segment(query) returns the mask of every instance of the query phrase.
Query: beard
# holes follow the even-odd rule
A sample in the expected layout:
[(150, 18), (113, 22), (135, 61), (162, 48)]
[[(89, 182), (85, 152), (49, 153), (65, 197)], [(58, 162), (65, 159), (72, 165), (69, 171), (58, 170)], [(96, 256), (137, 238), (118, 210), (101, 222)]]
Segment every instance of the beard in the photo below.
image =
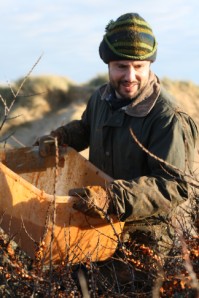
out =
[(137, 98), (142, 92), (146, 85), (146, 84), (143, 86), (142, 87), (140, 82), (131, 82), (131, 83), (124, 81), (115, 82), (112, 80), (110, 80), (110, 83), (112, 87), (115, 91), (117, 98), (126, 99), (130, 99), (132, 100)]

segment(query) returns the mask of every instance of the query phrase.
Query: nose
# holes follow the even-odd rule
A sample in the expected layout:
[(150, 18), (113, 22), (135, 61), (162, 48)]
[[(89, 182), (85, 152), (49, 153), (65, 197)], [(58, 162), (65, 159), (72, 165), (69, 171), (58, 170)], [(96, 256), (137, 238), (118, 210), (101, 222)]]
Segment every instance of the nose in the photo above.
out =
[(126, 70), (125, 75), (125, 81), (131, 82), (135, 80), (136, 76), (136, 73), (134, 67), (130, 66), (132, 67), (128, 67)]

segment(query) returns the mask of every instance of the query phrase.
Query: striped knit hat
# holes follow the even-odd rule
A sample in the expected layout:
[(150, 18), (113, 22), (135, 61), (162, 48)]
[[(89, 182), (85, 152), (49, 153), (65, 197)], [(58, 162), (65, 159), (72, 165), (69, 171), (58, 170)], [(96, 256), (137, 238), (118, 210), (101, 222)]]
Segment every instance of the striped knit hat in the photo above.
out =
[(99, 48), (99, 53), (102, 60), (107, 64), (111, 61), (120, 60), (148, 60), (154, 62), (156, 58), (157, 50), (157, 43), (154, 35), (152, 30), (150, 26), (139, 14), (133, 13), (128, 13), (121, 16), (115, 21), (111, 20), (106, 27), (106, 33), (104, 36)]

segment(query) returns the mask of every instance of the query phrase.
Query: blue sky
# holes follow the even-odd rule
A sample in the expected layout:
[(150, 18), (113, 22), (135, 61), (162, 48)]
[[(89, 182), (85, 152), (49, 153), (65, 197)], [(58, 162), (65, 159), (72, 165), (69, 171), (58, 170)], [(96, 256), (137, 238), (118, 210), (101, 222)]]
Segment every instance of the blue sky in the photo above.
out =
[(156, 0), (67, 0), (36, 0), (32, 1), (22, 0), (8, 0), (0, 2), (0, 26), (1, 30), (0, 45), (0, 84), (9, 81), (13, 81), (26, 75), (41, 54), (42, 58), (31, 75), (39, 75), (48, 74), (65, 76), (78, 83), (84, 83), (99, 74), (107, 72), (107, 67), (99, 57), (98, 48), (104, 34), (105, 27), (110, 20), (115, 19), (125, 12), (137, 12), (150, 23), (158, 42), (158, 54), (156, 62), (152, 66), (153, 71), (161, 78), (166, 77), (178, 80), (187, 80), (199, 84), (199, 28), (198, 24), (199, 14), (199, 0), (168, 0), (164, 1)]

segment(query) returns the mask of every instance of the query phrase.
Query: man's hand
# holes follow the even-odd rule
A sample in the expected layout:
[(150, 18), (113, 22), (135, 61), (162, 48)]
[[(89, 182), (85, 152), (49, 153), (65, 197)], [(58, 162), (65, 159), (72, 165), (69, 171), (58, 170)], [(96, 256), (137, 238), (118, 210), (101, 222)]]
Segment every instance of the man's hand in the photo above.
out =
[(69, 191), (69, 195), (74, 196), (78, 198), (77, 202), (73, 205), (74, 209), (75, 209), (89, 216), (99, 218), (105, 218), (109, 204), (109, 199), (106, 191), (100, 186), (89, 186), (82, 188), (72, 189)]
[(34, 146), (39, 146), (39, 152), (40, 156), (45, 157), (52, 155), (55, 155), (56, 150), (55, 143), (55, 139), (57, 139), (57, 143), (59, 146), (63, 146), (65, 147), (67, 146), (65, 142), (64, 141), (64, 131), (63, 127), (60, 127), (50, 133), (49, 135), (45, 135), (41, 137), (39, 137), (33, 145)]
[(54, 155), (56, 151), (55, 144), (55, 137), (54, 137), (50, 135), (44, 135), (36, 140), (36, 142), (32, 145), (37, 146), (39, 146), (39, 153), (41, 157), (46, 157), (52, 155)]

